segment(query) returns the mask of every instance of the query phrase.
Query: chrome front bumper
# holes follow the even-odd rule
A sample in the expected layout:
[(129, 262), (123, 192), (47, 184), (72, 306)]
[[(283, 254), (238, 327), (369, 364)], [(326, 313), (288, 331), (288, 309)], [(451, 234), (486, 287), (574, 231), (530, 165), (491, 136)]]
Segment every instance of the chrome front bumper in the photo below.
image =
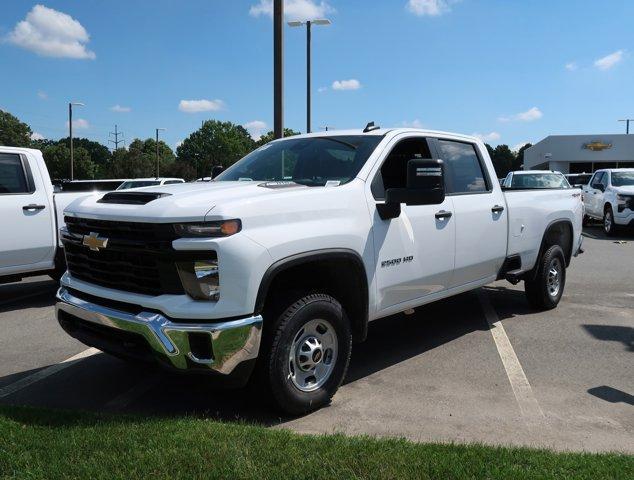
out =
[[(254, 360), (258, 356), (262, 326), (262, 317), (258, 316), (215, 323), (175, 323), (161, 314), (153, 312), (143, 312), (134, 314), (106, 307), (81, 299), (62, 287), (57, 292), (56, 316), (63, 327), (70, 321), (80, 321), (106, 328), (105, 332), (114, 331), (114, 335), (105, 335), (109, 338), (116, 338), (116, 332), (125, 332), (143, 337), (158, 360), (178, 370), (210, 371), (225, 375), (231, 374), (237, 366), (249, 360)], [(202, 338), (202, 350), (209, 353), (200, 356)], [(63, 328), (71, 335), (75, 336), (67, 327)], [(198, 348), (192, 347), (191, 339)]]

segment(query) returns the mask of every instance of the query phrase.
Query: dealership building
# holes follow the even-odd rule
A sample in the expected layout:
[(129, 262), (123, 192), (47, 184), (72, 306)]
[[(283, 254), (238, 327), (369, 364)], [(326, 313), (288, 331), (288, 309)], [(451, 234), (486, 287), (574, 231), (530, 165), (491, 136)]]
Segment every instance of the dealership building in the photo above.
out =
[(634, 168), (634, 135), (618, 134), (606, 134), (602, 135), (552, 135), (545, 138), (528, 149), (524, 153), (524, 170), (553, 170), (565, 173), (590, 173), (603, 168)]

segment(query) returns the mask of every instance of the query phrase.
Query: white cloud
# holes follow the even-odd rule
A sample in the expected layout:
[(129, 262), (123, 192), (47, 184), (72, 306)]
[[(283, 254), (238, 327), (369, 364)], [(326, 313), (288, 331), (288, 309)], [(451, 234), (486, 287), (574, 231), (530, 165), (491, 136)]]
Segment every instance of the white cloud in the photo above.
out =
[(578, 69), (578, 66), (576, 62), (570, 62), (566, 64), (565, 65), (566, 70), (570, 71), (574, 71)]
[(474, 133), (471, 135), (477, 138), (478, 138), (484, 142), (494, 142), (500, 139), (501, 135), (497, 132), (493, 131), (492, 132), (484, 134), (478, 133)]
[(214, 100), (201, 99), (197, 100), (181, 100), (179, 103), (179, 110), (186, 113), (195, 113), (211, 111), (217, 111), (221, 110), (225, 107), (225, 103), (221, 100), (218, 99)]
[(538, 107), (533, 107), (528, 110), (511, 116), (502, 116), (497, 119), (502, 122), (520, 121), (525, 122), (529, 122), (534, 121), (539, 119), (544, 115)]
[[(302, 21), (321, 18), (326, 16), (326, 14), (334, 12), (334, 9), (325, 1), (317, 2), (313, 0), (285, 0), (284, 7), (285, 18), (292, 20), (302, 20)], [(271, 17), (273, 16), (273, 0), (259, 0), (259, 3), (251, 6), (249, 12), (251, 16), (257, 17), (264, 15)]]
[[(73, 121), (73, 129), (82, 130), (89, 129), (90, 125), (88, 121), (82, 118), (78, 118), (74, 120)], [(66, 121), (66, 127), (68, 130), (69, 123), (70, 122)]]
[(40, 90), (40, 91), (37, 92), (37, 96), (41, 99), (44, 100), (48, 99), (48, 96), (46, 92)]
[(33, 140), (43, 140), (45, 137), (41, 134), (38, 132), (33, 132), (30, 137), (32, 141)]
[(401, 122), (402, 127), (413, 128), (424, 128), (424, 126), (423, 122), (418, 119), (416, 119), (412, 121), (405, 121)]
[(618, 50), (595, 61), (594, 64), (595, 67), (601, 70), (607, 70), (612, 68), (622, 61), (624, 53), (624, 50)]
[(263, 121), (258, 120), (254, 120), (243, 125), (244, 127), (249, 133), (254, 140), (258, 140), (266, 132), (268, 127), (266, 123)]
[(109, 108), (111, 111), (119, 113), (127, 113), (131, 111), (131, 108), (126, 106), (122, 106), (118, 104), (117, 104)]
[(356, 79), (350, 79), (348, 80), (338, 80), (333, 82), (332, 87), (333, 90), (357, 90), (361, 88), (361, 83)]
[(406, 7), (408, 11), (418, 16), (439, 16), (450, 11), (450, 4), (455, 3), (456, 0), (408, 0)]
[(318, 93), (322, 93), (327, 91), (328, 89), (328, 87), (319, 87), (318, 89)]
[(90, 41), (90, 36), (82, 25), (70, 16), (62, 12), (40, 5), (35, 5), (23, 21), (18, 22), (6, 38), (9, 42), (42, 56), (62, 58), (87, 59), (96, 59), (95, 53), (87, 49), (86, 44)]

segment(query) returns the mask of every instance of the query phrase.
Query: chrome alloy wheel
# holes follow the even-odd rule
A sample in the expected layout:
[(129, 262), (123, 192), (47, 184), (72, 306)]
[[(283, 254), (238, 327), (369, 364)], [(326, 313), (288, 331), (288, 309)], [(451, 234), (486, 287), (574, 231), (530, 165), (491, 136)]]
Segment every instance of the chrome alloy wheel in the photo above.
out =
[(298, 331), (291, 345), (289, 356), (289, 375), (294, 385), (303, 392), (310, 392), (318, 389), (329, 379), (337, 360), (338, 344), (337, 334), (331, 324), (327, 320), (316, 319), (308, 322)]
[(551, 262), (548, 270), (547, 279), (547, 286), (548, 292), (551, 297), (555, 297), (558, 295), (561, 285), (562, 271), (562, 264), (559, 258), (553, 258)]

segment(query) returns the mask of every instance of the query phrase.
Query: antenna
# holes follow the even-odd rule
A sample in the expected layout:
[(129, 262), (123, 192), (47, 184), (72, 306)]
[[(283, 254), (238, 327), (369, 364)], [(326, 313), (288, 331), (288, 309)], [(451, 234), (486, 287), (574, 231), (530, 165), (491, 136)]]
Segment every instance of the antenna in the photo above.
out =
[(363, 133), (367, 133), (372, 131), (380, 129), (380, 126), (375, 125), (375, 123), (374, 121), (370, 121), (366, 126), (363, 131)]

